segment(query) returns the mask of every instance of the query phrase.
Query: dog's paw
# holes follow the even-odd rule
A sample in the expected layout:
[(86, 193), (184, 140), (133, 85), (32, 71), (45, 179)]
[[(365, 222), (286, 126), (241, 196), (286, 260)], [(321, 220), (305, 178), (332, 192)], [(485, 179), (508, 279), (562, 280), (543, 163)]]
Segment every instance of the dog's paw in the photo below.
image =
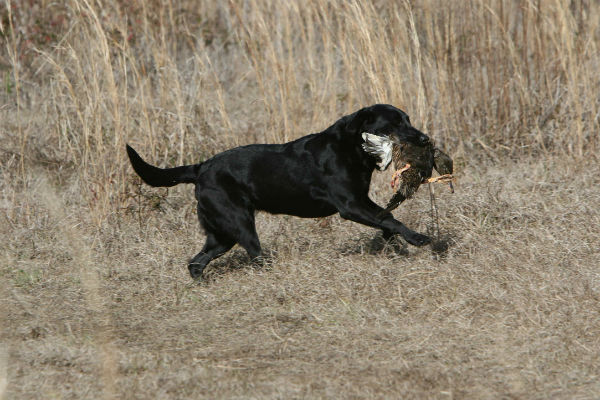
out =
[(428, 244), (431, 242), (431, 238), (429, 236), (421, 234), (415, 232), (411, 232), (410, 234), (403, 235), (404, 239), (410, 244), (414, 246), (420, 247)]
[(203, 273), (204, 267), (199, 264), (190, 263), (189, 265), (188, 263), (188, 269), (191, 277), (195, 280), (201, 280), (203, 277)]

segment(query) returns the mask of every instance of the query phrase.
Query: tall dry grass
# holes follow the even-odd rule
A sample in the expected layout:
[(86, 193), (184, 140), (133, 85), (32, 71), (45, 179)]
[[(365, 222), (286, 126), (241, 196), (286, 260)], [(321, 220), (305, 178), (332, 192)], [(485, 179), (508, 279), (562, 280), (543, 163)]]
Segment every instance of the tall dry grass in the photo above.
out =
[(600, 6), (596, 2), (486, 1), (361, 2), (313, 1), (304, 2), (238, 1), (219, 2), (173, 1), (138, 2), (77, 0), (65, 2), (6, 1), (2, 12), (3, 117), (4, 155), (16, 154), (22, 169), (41, 163), (51, 163), (79, 175), (99, 224), (120, 200), (125, 188), (126, 161), (122, 151), (125, 141), (135, 144), (147, 157), (171, 163), (196, 162), (230, 146), (256, 142), (282, 142), (323, 128), (342, 115), (375, 102), (393, 103), (409, 113), (414, 124), (445, 144), (458, 159), (489, 158), (496, 160), (504, 155), (558, 153), (581, 157), (593, 151), (598, 143), (599, 106), (598, 91)]
[[(599, 214), (597, 157), (600, 116), (600, 3), (590, 0), (345, 1), (329, 0), (284, 1), (100, 0), (4, 0), (0, 6), (0, 108), (1, 308), (0, 391), (19, 397), (185, 397), (339, 397), (475, 397), (598, 397), (599, 280), (596, 273)], [(182, 265), (201, 243), (189, 188), (150, 190), (139, 185), (127, 162), (123, 144), (130, 143), (148, 159), (163, 166), (197, 162), (230, 147), (255, 142), (281, 142), (326, 128), (341, 116), (380, 101), (405, 109), (415, 126), (428, 133), (452, 154), (465, 183), (440, 211), (443, 227), (455, 243), (444, 257), (419, 249), (407, 257), (365, 255), (367, 228), (335, 219), (321, 230), (310, 221), (259, 215), (259, 231), (275, 260), (263, 270), (226, 268), (239, 264), (238, 252), (218, 262), (212, 286), (191, 286)], [(423, 232), (428, 229), (428, 200), (421, 196), (398, 211), (408, 225)], [(385, 200), (384, 177), (376, 173), (372, 193), (381, 204)]]

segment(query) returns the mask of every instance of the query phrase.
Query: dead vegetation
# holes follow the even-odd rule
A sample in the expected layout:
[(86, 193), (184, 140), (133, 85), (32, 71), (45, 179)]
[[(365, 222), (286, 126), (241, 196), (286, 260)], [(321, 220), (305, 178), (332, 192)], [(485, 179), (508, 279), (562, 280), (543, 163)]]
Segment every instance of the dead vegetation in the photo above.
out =
[[(600, 5), (590, 1), (343, 2), (316, 0), (307, 3), (158, 1), (143, 2), (71, 0), (64, 3), (22, 0), (1, 4), (0, 183), (1, 231), (0, 397), (17, 398), (593, 398), (600, 396), (600, 287), (598, 238), (600, 233), (600, 170), (598, 166)], [(164, 166), (199, 161), (231, 146), (256, 142), (279, 142), (320, 130), (344, 114), (374, 102), (392, 103), (408, 112), (414, 125), (431, 135), (455, 159), (456, 194), (435, 187), (441, 227), (435, 231), (426, 187), (394, 213), (411, 228), (435, 235), (441, 244), (438, 248), (391, 247), (376, 251), (371, 229), (334, 217), (323, 221), (259, 214), (257, 228), (270, 260), (261, 269), (249, 264), (244, 252), (238, 248), (211, 264), (208, 281), (197, 286), (189, 280), (185, 262), (202, 244), (190, 186), (159, 190), (141, 186), (128, 165), (123, 143), (133, 143), (151, 160)], [(382, 206), (390, 195), (390, 172), (374, 174), (372, 197)]]

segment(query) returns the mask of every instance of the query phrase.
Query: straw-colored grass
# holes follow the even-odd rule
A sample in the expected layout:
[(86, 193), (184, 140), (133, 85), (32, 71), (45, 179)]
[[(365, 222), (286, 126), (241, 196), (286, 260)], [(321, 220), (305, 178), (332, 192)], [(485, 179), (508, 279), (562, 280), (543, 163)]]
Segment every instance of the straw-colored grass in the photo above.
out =
[[(592, 1), (331, 1), (281, 2), (258, 0), (217, 2), (179, 1), (70, 0), (65, 2), (5, 0), (0, 7), (0, 219), (0, 278), (0, 398), (498, 398), (600, 398), (600, 249), (600, 170), (597, 157), (600, 116), (600, 5)], [(191, 186), (155, 190), (141, 185), (128, 164), (123, 144), (131, 143), (149, 160), (162, 166), (198, 162), (232, 146), (260, 142), (281, 142), (322, 130), (343, 115), (379, 101), (405, 109), (414, 124), (440, 143), (454, 157), (459, 181), (455, 195), (435, 187), (441, 236), (451, 244), (444, 254), (408, 247), (409, 255), (371, 249), (373, 230), (332, 216), (325, 222), (259, 214), (257, 229), (270, 260), (261, 269), (251, 265), (238, 247), (208, 267), (208, 280), (198, 286), (190, 281), (185, 264), (202, 245)], [(434, 234), (427, 186), (395, 212), (410, 228)], [(389, 198), (388, 173), (375, 173), (371, 196), (382, 205)]]

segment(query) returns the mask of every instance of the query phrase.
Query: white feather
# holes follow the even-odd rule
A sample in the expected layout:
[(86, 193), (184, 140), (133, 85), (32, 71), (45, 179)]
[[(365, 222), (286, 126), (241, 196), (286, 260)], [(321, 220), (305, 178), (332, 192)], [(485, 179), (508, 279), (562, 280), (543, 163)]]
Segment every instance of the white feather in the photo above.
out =
[(377, 163), (378, 168), (383, 171), (388, 167), (392, 159), (392, 149), (393, 145), (392, 141), (387, 138), (365, 132), (363, 132), (362, 137), (365, 141), (362, 145), (363, 149), (369, 154), (379, 159)]

